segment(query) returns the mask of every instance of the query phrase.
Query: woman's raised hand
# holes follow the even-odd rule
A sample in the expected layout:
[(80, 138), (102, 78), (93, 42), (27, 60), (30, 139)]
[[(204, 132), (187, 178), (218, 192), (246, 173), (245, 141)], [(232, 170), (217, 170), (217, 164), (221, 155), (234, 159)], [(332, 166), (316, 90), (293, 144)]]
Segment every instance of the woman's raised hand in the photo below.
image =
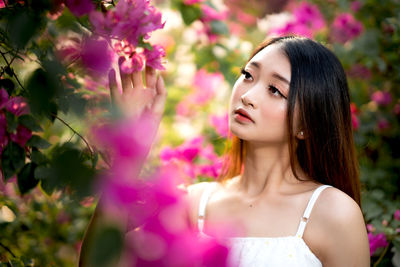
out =
[(126, 74), (119, 68), (122, 88), (122, 93), (119, 92), (116, 79), (116, 74), (113, 68), (109, 73), (109, 81), (112, 103), (126, 116), (140, 117), (145, 112), (150, 115), (158, 123), (160, 122), (164, 109), (167, 94), (162, 77), (157, 75), (156, 70), (146, 65), (144, 72), (145, 79), (143, 83), (142, 71), (135, 71), (131, 74)]

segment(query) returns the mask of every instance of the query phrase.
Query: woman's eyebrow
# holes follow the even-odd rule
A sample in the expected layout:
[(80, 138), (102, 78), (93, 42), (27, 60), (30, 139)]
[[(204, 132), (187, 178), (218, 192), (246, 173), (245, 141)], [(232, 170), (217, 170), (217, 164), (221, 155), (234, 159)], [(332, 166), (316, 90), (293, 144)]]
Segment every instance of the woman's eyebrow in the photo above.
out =
[(275, 72), (272, 74), (272, 78), (273, 77), (287, 84), (288, 85), (290, 85), (290, 82), (285, 78), (279, 74)]

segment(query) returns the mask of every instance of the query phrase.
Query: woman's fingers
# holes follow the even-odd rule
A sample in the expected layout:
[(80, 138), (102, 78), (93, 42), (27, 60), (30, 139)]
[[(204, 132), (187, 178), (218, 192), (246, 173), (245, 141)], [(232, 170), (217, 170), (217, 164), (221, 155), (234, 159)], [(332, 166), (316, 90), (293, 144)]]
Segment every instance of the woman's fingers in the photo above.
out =
[(133, 88), (137, 90), (143, 89), (143, 88), (142, 71), (135, 71), (131, 74), (132, 84), (133, 84)]
[(120, 92), (119, 94), (116, 78), (116, 74), (114, 69), (113, 68), (109, 71), (108, 75), (110, 91), (111, 99), (113, 105), (115, 105), (115, 103), (119, 103), (120, 99)]
[(118, 61), (120, 75), (121, 81), (122, 89), (124, 93), (131, 90), (132, 88), (132, 84), (131, 79), (129, 74), (125, 74), (122, 70), (121, 68), (121, 64), (123, 63), (125, 59), (122, 57), (120, 57)]
[(153, 103), (151, 108), (154, 113), (161, 116), (164, 110), (167, 94), (167, 92), (165, 88), (164, 82), (161, 76), (159, 76), (156, 82), (156, 94), (154, 97)]
[(156, 70), (153, 68), (149, 66), (146, 66), (145, 71), (145, 77), (146, 87), (148, 88), (152, 88), (152, 89), (156, 87), (157, 78), (156, 74)]

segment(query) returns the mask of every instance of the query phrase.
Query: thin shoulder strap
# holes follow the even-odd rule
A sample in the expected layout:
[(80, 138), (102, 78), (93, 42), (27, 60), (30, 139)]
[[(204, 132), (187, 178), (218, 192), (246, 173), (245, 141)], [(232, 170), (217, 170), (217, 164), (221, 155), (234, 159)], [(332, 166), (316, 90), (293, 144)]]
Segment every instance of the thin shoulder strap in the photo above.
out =
[(210, 183), (208, 184), (207, 184), (201, 196), (199, 205), (198, 214), (198, 228), (200, 232), (203, 232), (206, 209), (206, 206), (209, 198), (216, 184), (217, 183)]
[(309, 201), (299, 225), (298, 230), (296, 234), (297, 237), (302, 238), (306, 225), (308, 221), (313, 207), (316, 201), (320, 194), (325, 188), (331, 187), (333, 186), (327, 185), (323, 185), (314, 190), (314, 191)]

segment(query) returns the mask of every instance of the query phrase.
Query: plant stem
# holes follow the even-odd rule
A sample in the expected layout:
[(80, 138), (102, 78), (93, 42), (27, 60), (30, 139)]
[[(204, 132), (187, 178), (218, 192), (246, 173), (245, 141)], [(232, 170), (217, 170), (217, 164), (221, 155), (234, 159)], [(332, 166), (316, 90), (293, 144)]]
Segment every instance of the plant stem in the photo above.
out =
[(14, 253), (6, 246), (4, 245), (0, 242), (0, 246), (2, 247), (8, 252), (15, 258), (16, 257)]
[(373, 267), (377, 267), (378, 265), (382, 260), (387, 252), (389, 247), (390, 247), (390, 242), (385, 248), (383, 252), (382, 252), (380, 256), (373, 266)]
[(94, 155), (94, 153), (91, 147), (85, 138), (75, 130), (66, 122), (62, 119), (56, 115), (54, 114), (52, 114), (50, 115), (57, 119), (70, 129), (71, 131), (82, 139), (88, 148), (90, 152), (92, 159)]

